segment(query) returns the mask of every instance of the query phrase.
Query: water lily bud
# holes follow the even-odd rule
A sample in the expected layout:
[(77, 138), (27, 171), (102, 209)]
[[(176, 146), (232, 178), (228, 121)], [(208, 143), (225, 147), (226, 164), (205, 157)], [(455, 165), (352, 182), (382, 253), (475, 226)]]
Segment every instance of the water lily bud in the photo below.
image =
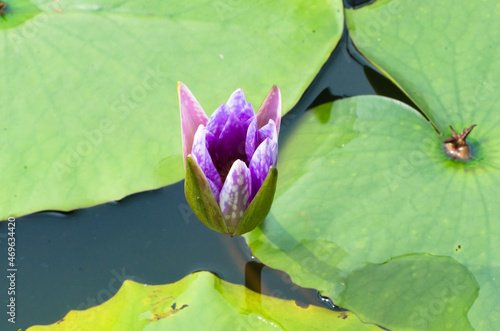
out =
[(227, 103), (221, 104), (209, 119), (192, 93), (183, 83), (178, 82), (178, 91), (180, 106), (184, 164), (186, 171), (185, 192), (186, 198), (194, 213), (205, 225), (216, 231), (233, 235), (240, 235), (252, 230), (264, 220), (270, 210), (276, 187), (277, 171), (278, 138), (281, 116), (281, 97), (278, 87), (273, 87), (255, 115), (252, 105), (246, 102), (243, 91), (239, 89), (232, 94)]

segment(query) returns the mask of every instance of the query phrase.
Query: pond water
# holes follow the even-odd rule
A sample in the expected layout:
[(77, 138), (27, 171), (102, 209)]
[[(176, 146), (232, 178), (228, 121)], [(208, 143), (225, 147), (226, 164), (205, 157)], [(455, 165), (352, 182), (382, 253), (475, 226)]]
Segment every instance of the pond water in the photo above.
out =
[[(192, 215), (184, 197), (183, 181), (161, 189), (135, 194), (120, 201), (68, 213), (42, 212), (18, 218), (16, 224), (16, 257), (18, 264), (16, 300), (17, 312), (16, 330), (38, 324), (51, 324), (62, 318), (72, 309), (84, 309), (102, 303), (116, 293), (125, 278), (147, 284), (163, 284), (175, 282), (197, 270), (207, 270), (232, 283), (242, 284), (262, 293), (296, 301), (303, 306), (311, 304), (336, 309), (329, 300), (323, 299), (314, 289), (303, 289), (292, 283), (287, 275), (282, 272), (266, 267), (253, 258), (242, 237), (231, 237), (217, 233), (208, 229)], [(357, 95), (373, 94), (384, 95), (414, 105), (392, 83), (373, 69), (355, 49), (345, 33), (339, 45), (296, 106), (283, 118), (280, 140), (282, 144), (297, 120), (309, 107), (342, 98)], [(2, 318), (0, 322), (0, 330), (12, 330), (12, 325)], [(0, 233), (7, 234), (7, 222), (0, 222)], [(0, 247), (6, 248), (6, 235), (0, 237)], [(7, 288), (7, 282), (4, 276), (0, 282), (0, 288)], [(2, 295), (1, 305), (7, 305), (6, 296)]]

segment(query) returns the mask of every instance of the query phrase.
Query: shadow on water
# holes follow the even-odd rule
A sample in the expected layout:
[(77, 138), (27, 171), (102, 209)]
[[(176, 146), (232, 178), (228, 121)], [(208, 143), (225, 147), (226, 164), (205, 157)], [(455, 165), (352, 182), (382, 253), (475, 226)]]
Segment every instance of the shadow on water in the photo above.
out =
[(377, 0), (344, 0), (344, 6), (347, 8), (357, 9), (371, 4), (375, 2)]
[[(107, 300), (117, 291), (124, 280), (128, 279), (147, 284), (163, 284), (175, 282), (196, 270), (209, 270), (228, 282), (241, 284), (261, 293), (295, 301), (301, 306), (314, 305), (337, 310), (329, 299), (322, 298), (314, 289), (305, 289), (293, 284), (286, 273), (266, 267), (253, 257), (243, 238), (239, 237), (234, 238), (211, 231), (195, 218), (185, 200), (183, 190), (183, 181), (161, 189), (135, 194), (119, 201), (67, 213), (48, 211), (22, 217), (16, 221), (16, 260), (18, 267), (16, 297), (17, 318), (16, 329), (38, 324), (51, 324), (65, 316), (69, 310), (90, 308)], [(356, 51), (345, 32), (340, 43), (297, 105), (284, 116), (280, 138), (282, 143), (303, 113), (311, 107), (350, 96), (369, 94), (380, 94), (406, 102), (411, 103), (391, 82), (380, 74)], [(0, 247), (6, 247), (7, 222), (0, 222)], [(8, 330), (13, 327), (1, 318), (0, 330)], [(6, 278), (2, 277), (0, 288), (8, 288)], [(1, 304), (6, 305), (7, 301), (3, 298)]]

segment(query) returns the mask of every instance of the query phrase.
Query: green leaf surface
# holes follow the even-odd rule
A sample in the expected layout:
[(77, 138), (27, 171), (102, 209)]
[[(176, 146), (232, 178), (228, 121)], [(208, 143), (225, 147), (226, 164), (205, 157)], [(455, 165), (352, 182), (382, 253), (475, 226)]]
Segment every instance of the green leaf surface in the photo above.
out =
[[(477, 158), (467, 163), (448, 160), (441, 149), (441, 138), (421, 115), (411, 108), (395, 100), (374, 96), (351, 98), (320, 106), (304, 115), (280, 150), (278, 162), (280, 174), (274, 202), (269, 216), (260, 227), (245, 236), (255, 256), (265, 264), (289, 273), (293, 281), (302, 286), (316, 288), (342, 306), (350, 308), (366, 322), (373, 322), (390, 329), (403, 330), (425, 329), (430, 330), (458, 329), (495, 330), (500, 329), (500, 310), (496, 303), (500, 301), (500, 251), (497, 247), (500, 237), (499, 215), (500, 177), (499, 167), (484, 160), (486, 154), (500, 164), (498, 152), (485, 150), (486, 146), (499, 146), (499, 139), (486, 139), (482, 130), (471, 137), (477, 148)], [(460, 293), (449, 299), (440, 299), (448, 283), (455, 284), (457, 278)], [(420, 314), (421, 309), (433, 311), (430, 316)], [(411, 258), (401, 257), (410, 254)]]
[(500, 77), (500, 3), (496, 0), (469, 1), (465, 0), (447, 0), (437, 3), (431, 0), (413, 1), (387, 0), (379, 0), (358, 10), (346, 10), (346, 20), (349, 31), (355, 45), (368, 59), (396, 82), (431, 120), (442, 133), (449, 135), (448, 125), (453, 125), (458, 131), (477, 123), (477, 129), (495, 135), (499, 122), (498, 110), (500, 105), (500, 95), (497, 90)]
[[(0, 144), (2, 183), (0, 187), (0, 219), (45, 210), (70, 210), (118, 199), (135, 192), (157, 188), (180, 180), (184, 177), (176, 85), (177, 81), (186, 82), (209, 115), (239, 87), (243, 88), (249, 102), (258, 107), (273, 84), (279, 85), (283, 95), (283, 112), (287, 111), (294, 105), (326, 60), (340, 38), (343, 21), (342, 1), (338, 0), (317, 1), (312, 5), (307, 1), (162, 1), (158, 0), (134, 1), (107, 0), (101, 1), (59, 1), (40, 0), (32, 2), (39, 14), (27, 20), (24, 11), (15, 11), (17, 4), (5, 16), (10, 28), (0, 28), (0, 91)], [(23, 24), (15, 26), (14, 22), (24, 20)]]
[[(2, 1), (3, 5), (3, 9), (2, 10), (3, 14), (0, 18), (0, 30), (4, 29), (8, 29), (19, 25), (25, 22), (30, 18), (42, 12), (38, 7), (34, 5), (28, 0), (18, 0), (16, 1)], [(31, 31), (29, 31), (29, 26), (24, 29), (25, 35), (29, 35)]]
[[(362, 320), (383, 320), (385, 326), (391, 330), (473, 330), (466, 316), (472, 302), (476, 299), (478, 292), (478, 287), (473, 277), (464, 266), (449, 257), (437, 257), (426, 254), (418, 254), (395, 258), (384, 264), (370, 264), (350, 274), (345, 283), (345, 290), (341, 295), (339, 303), (354, 311), (360, 311)], [(385, 307), (385, 309), (371, 309), (375, 306)], [(395, 315), (394, 307), (397, 307)]]
[(150, 331), (157, 330), (356, 330), (381, 330), (374, 325), (364, 324), (351, 312), (336, 312), (315, 306), (299, 307), (295, 302), (261, 295), (242, 286), (228, 283), (207, 272), (200, 272), (188, 276), (174, 284), (149, 286), (127, 280), (116, 295), (108, 301), (98, 306), (82, 311), (70, 311), (66, 317), (52, 325), (29, 327), (28, 331), (47, 330), (146, 330)]

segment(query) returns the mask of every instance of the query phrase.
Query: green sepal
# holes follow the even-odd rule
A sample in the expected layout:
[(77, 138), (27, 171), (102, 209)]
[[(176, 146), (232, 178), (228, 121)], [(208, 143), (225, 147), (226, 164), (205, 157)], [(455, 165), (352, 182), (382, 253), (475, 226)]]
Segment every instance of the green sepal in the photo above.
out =
[(271, 166), (268, 174), (260, 189), (248, 207), (232, 235), (241, 235), (250, 231), (262, 223), (270, 211), (276, 189), (278, 174), (277, 167)]
[(242, 218), (234, 230), (228, 229), (219, 206), (213, 195), (206, 177), (197, 163), (196, 163), (189, 154), (186, 158), (186, 169), (185, 192), (186, 199), (196, 217), (209, 228), (215, 231), (233, 236), (236, 235), (241, 235), (252, 230), (260, 224), (266, 217), (270, 210), (276, 189), (278, 172), (276, 167), (272, 166), (266, 178), (258, 192), (246, 210)]
[(188, 203), (196, 217), (209, 228), (218, 232), (227, 234), (228, 230), (223, 218), (220, 208), (212, 192), (207, 179), (196, 161), (192, 159), (191, 155), (186, 156), (185, 196)]

